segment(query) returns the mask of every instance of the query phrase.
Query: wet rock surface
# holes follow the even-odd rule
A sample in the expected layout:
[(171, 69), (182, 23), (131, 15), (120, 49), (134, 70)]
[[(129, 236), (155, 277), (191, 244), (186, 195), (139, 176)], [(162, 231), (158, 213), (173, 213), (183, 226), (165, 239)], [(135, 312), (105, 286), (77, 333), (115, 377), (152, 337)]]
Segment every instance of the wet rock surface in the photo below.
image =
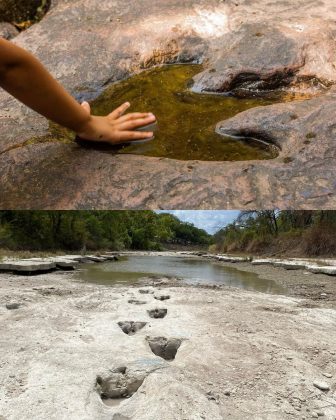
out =
[[(271, 2), (263, 0), (256, 3), (227, 1), (202, 0), (177, 3), (172, 0), (153, 3), (134, 2), (130, 7), (119, 1), (108, 1), (98, 8), (95, 1), (68, 2), (59, 0), (43, 20), (15, 39), (17, 43), (34, 52), (63, 84), (80, 100), (96, 98), (103, 86), (157, 64), (181, 62), (204, 61), (208, 67), (195, 80), (194, 89), (233, 91), (242, 96), (267, 93), (275, 88), (286, 92), (301, 91), (305, 95), (322, 95), (316, 99), (251, 110), (219, 124), (219, 132), (226, 130), (246, 131), (250, 135), (253, 127), (257, 135), (266, 134), (265, 140), (284, 145), (279, 157), (269, 162), (178, 162), (173, 160), (134, 156), (121, 156), (110, 148), (86, 148), (73, 144), (39, 143), (37, 137), (47, 134), (48, 123), (1, 91), (0, 96), (0, 152), (0, 208), (43, 208), (47, 209), (114, 208), (147, 208), (294, 208), (335, 208), (335, 151), (334, 145), (335, 97), (332, 85), (336, 79), (334, 65), (334, 40), (336, 9), (333, 0), (313, 1), (299, 0), (294, 9), (287, 1)], [(277, 119), (275, 133), (271, 123)], [(302, 11), (298, 18), (297, 9)]]
[(127, 154), (183, 160), (216, 161), (244, 161), (273, 159), (277, 157), (279, 151), (276, 146), (265, 142), (237, 140), (227, 136), (223, 137), (215, 132), (214, 127), (218, 120), (231, 118), (238, 113), (254, 107), (269, 105), (277, 100), (254, 98), (242, 100), (227, 95), (209, 94), (201, 94), (193, 92), (188, 88), (193, 76), (202, 71), (203, 66), (194, 64), (180, 64), (158, 67), (142, 72), (108, 88), (91, 104), (94, 113), (101, 115), (106, 115), (113, 109), (118, 107), (120, 103), (130, 102), (133, 108), (139, 111), (154, 110), (158, 121), (157, 128), (154, 141), (147, 142), (145, 146), (141, 144), (131, 144), (118, 148), (118, 154)]
[[(269, 91), (290, 86), (294, 81), (296, 71), (304, 65), (302, 46), (296, 43), (272, 25), (264, 24), (243, 24), (239, 29), (228, 34), (223, 40), (223, 46), (213, 60), (213, 66), (209, 69), (194, 78), (195, 83), (192, 89), (198, 92), (202, 91), (215, 92), (232, 92), (239, 96), (251, 96), (250, 91), (257, 95), (261, 91)], [(262, 69), (260, 63), (264, 63)]]

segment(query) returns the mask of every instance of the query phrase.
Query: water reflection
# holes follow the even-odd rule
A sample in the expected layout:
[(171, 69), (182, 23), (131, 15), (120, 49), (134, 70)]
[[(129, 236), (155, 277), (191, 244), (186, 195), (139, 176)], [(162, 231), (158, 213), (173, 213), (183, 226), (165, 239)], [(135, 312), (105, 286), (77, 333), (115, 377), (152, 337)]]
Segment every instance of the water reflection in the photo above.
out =
[(181, 278), (181, 281), (187, 284), (193, 284), (212, 285), (216, 284), (241, 288), (247, 290), (269, 293), (280, 294), (285, 292), (284, 288), (272, 281), (260, 277), (254, 273), (242, 271), (237, 268), (226, 267), (216, 262), (197, 258), (185, 258), (169, 256), (130, 256), (121, 259), (120, 261), (86, 265), (84, 269), (77, 274), (81, 280), (88, 282), (114, 286), (122, 284), (136, 284), (141, 278), (149, 276), (169, 276)]

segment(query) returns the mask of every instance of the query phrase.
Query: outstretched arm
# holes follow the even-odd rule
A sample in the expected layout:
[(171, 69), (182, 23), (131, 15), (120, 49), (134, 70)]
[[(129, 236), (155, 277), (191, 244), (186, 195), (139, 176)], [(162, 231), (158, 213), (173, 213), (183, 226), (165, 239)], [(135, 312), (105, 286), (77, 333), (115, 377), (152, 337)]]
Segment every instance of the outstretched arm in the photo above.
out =
[(107, 116), (101, 117), (91, 115), (89, 103), (78, 104), (51, 75), (35, 57), (23, 49), (8, 41), (0, 38), (0, 86), (16, 98), (40, 114), (53, 121), (76, 132), (82, 139), (105, 141), (117, 144), (122, 142), (149, 138), (153, 136), (153, 132), (142, 132), (133, 130), (154, 122), (156, 117), (150, 113), (132, 113), (122, 116), (130, 106), (129, 102), (124, 104)]

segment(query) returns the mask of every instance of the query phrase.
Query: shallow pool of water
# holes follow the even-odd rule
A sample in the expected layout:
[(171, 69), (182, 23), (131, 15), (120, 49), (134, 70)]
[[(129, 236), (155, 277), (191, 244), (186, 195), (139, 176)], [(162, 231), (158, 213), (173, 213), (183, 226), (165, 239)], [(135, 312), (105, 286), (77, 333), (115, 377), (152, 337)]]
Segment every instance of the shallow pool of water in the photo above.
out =
[(155, 140), (142, 144), (126, 146), (120, 149), (118, 153), (129, 153), (149, 156), (173, 158), (183, 160), (223, 161), (272, 159), (279, 155), (276, 146), (250, 139), (235, 139), (218, 135), (215, 131), (215, 124), (253, 107), (274, 103), (274, 101), (262, 99), (241, 99), (217, 94), (200, 94), (191, 92), (188, 88), (193, 76), (201, 71), (201, 65), (170, 65), (155, 68), (141, 73), (121, 82), (112, 85), (96, 100), (92, 104), (93, 112), (98, 115), (106, 115), (121, 104), (128, 101), (132, 104), (130, 112), (152, 112), (156, 115), (158, 122), (158, 129), (155, 135)]
[(222, 285), (231, 286), (254, 291), (279, 294), (284, 293), (284, 289), (273, 281), (264, 279), (254, 273), (242, 271), (238, 269), (227, 267), (215, 262), (199, 258), (164, 256), (130, 256), (121, 258), (119, 261), (111, 261), (103, 263), (86, 265), (86, 267), (75, 275), (82, 281), (99, 284), (115, 286), (128, 284), (133, 285), (140, 284), (140, 279), (150, 276), (163, 276), (176, 277), (180, 278), (182, 284)]

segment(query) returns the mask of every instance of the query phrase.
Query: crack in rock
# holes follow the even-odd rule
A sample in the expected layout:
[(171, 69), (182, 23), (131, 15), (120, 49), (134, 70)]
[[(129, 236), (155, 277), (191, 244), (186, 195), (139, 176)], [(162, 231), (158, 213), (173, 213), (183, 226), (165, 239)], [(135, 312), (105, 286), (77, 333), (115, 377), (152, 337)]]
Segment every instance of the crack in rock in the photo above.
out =
[(268, 133), (264, 132), (260, 129), (261, 130), (243, 129), (245, 128), (237, 129), (229, 129), (231, 128), (226, 129), (221, 127), (221, 123), (218, 123), (216, 127), (216, 132), (221, 135), (239, 140), (243, 140), (247, 142), (251, 145), (258, 145), (262, 144), (267, 147), (273, 150), (276, 155), (279, 155), (279, 151), (281, 151), (281, 146), (277, 143), (276, 139), (272, 138)]

